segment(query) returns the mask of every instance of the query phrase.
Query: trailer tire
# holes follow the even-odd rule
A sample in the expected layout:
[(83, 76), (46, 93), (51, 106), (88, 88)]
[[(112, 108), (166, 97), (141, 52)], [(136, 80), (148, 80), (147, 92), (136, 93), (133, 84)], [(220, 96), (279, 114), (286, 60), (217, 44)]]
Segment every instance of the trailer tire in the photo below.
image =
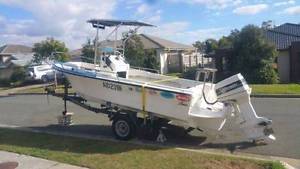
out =
[(129, 117), (128, 115), (118, 115), (113, 119), (112, 128), (114, 134), (117, 139), (122, 140), (128, 140), (132, 138), (135, 134), (136, 129), (133, 122)]
[(45, 75), (44, 74), (41, 78), (41, 79), (43, 83), (47, 83), (49, 80), (47, 76)]

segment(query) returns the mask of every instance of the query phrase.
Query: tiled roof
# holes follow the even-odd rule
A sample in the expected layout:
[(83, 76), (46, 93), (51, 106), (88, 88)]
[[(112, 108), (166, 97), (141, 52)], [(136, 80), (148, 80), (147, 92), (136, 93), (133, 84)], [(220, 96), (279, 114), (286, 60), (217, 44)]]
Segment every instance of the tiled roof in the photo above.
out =
[(32, 48), (27, 46), (21, 45), (9, 44), (1, 47), (0, 48), (0, 55), (5, 56), (9, 56), (9, 59), (5, 61), (6, 62), (1, 65), (1, 68), (5, 68), (12, 64), (23, 66), (27, 64), (32, 60), (33, 56)]
[(68, 53), (71, 57), (76, 56), (81, 56), (82, 54), (82, 49), (80, 48), (81, 49), (77, 49), (69, 51)]
[[(191, 50), (196, 49), (192, 46), (190, 45), (187, 45), (171, 41), (153, 36), (150, 35), (140, 34), (138, 35), (144, 47), (144, 49), (161, 49), (159, 48), (170, 50)], [(114, 42), (116, 41), (106, 40), (100, 42), (101, 46), (108, 47), (114, 47)], [(117, 40), (116, 43), (117, 47), (122, 47), (122, 42), (121, 40)]]
[(22, 53), (26, 54), (28, 53), (32, 53), (32, 48), (27, 46), (21, 45), (11, 44), (7, 44), (9, 45), (5, 45), (1, 47), (0, 48), (0, 53), (13, 54), (18, 53)]
[(271, 42), (275, 44), (277, 49), (280, 50), (286, 49), (290, 47), (291, 43), (296, 41), (300, 41), (300, 26), (299, 24), (295, 24), (287, 23), (285, 24), (284, 24), (274, 28), (275, 29), (267, 30), (265, 33), (267, 39)]
[(6, 45), (2, 46), (0, 48), (0, 53), (2, 53), (2, 49), (3, 51), (6, 47)]
[(193, 46), (189, 45), (187, 45), (171, 41), (157, 37), (149, 35), (141, 34), (140, 33), (141, 40), (143, 44), (146, 49), (155, 48), (162, 48), (172, 50), (191, 50), (196, 49)]
[(285, 24), (279, 26), (274, 28), (273, 30), (277, 32), (278, 32), (282, 33), (296, 36), (300, 36), (300, 24), (285, 23)]

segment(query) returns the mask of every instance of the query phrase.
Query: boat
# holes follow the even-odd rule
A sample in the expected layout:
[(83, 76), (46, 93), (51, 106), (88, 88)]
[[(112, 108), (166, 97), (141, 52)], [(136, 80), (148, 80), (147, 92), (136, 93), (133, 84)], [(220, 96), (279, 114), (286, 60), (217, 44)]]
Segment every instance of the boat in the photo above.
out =
[[(217, 132), (221, 131), (228, 118), (234, 115), (237, 122), (248, 140), (263, 140), (268, 143), (275, 140), (271, 126), (272, 121), (264, 117), (258, 117), (251, 103), (250, 98), (251, 89), (241, 74), (234, 75), (216, 84), (208, 79), (214, 75), (214, 71), (208, 69), (204, 69), (200, 72), (204, 77), (205, 81), (191, 80), (168, 76), (147, 71), (141, 68), (132, 68), (126, 60), (123, 52), (118, 49), (116, 45), (110, 51), (106, 49), (99, 47), (98, 38), (98, 30), (108, 27), (114, 27), (113, 33), (117, 36), (118, 29), (122, 26), (132, 26), (136, 27), (135, 32), (142, 26), (153, 26), (143, 22), (124, 20), (91, 19), (87, 22), (92, 24), (97, 30), (94, 63), (74, 62), (56, 63), (52, 65), (54, 69), (63, 73), (67, 78), (78, 95), (86, 100), (98, 103), (111, 108), (112, 112), (117, 112), (121, 118), (116, 118), (110, 116), (113, 121), (113, 128), (117, 138), (122, 139), (128, 139), (132, 134), (133, 128), (131, 123), (135, 124), (140, 123), (152, 122), (161, 119), (170, 123), (175, 122), (191, 128), (207, 132)], [(121, 111), (126, 112), (126, 117), (120, 113)], [(119, 121), (123, 122), (132, 121), (125, 124)]]

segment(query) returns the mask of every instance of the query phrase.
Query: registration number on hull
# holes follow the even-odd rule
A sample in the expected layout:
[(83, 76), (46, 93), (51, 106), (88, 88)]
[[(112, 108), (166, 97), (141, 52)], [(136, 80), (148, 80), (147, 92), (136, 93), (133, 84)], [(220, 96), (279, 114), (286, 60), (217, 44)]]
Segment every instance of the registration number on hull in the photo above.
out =
[(122, 89), (121, 85), (109, 82), (104, 81), (103, 83), (103, 87), (106, 88), (117, 91), (121, 91)]

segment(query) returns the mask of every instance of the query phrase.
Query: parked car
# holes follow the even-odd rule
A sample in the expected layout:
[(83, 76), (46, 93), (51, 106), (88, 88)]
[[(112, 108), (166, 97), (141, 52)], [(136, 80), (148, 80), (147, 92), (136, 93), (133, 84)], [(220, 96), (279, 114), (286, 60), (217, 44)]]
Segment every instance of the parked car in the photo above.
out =
[(53, 70), (51, 65), (45, 64), (43, 65), (41, 65), (28, 67), (27, 72), (27, 79), (32, 80), (37, 80), (45, 82), (47, 82), (47, 73), (50, 73), (55, 71)]
[(57, 82), (62, 82), (62, 81), (64, 78), (64, 76), (62, 72), (56, 71), (50, 71), (52, 72), (47, 72), (46, 74), (42, 76), (42, 81), (45, 82), (54, 82), (55, 80), (55, 75), (56, 77)]

